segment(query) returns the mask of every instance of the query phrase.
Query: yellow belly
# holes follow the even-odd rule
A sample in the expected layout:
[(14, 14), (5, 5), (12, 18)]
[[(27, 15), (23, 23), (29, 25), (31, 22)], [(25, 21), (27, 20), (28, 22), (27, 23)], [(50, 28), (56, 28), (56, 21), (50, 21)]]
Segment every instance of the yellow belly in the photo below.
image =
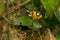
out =
[(28, 14), (32, 15), (32, 18), (35, 19), (41, 19), (42, 17), (42, 15), (38, 15), (37, 17), (37, 12), (35, 11), (30, 11), (30, 13)]

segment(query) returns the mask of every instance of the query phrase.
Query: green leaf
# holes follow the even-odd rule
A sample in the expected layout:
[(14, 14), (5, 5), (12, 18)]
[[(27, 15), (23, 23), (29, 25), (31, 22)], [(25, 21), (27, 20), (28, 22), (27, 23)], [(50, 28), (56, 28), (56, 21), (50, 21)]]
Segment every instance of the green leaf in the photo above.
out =
[(5, 6), (4, 2), (0, 2), (0, 17), (1, 19), (3, 15), (5, 10)]
[(42, 24), (44, 24), (44, 26), (48, 26), (49, 25), (47, 21), (48, 20), (42, 19)]
[(21, 25), (20, 24), (21, 21), (23, 25), (29, 25), (29, 23), (31, 19), (26, 16), (23, 16), (19, 17), (19, 18), (15, 20), (15, 24), (17, 25)]
[(16, 25), (20, 25), (20, 22), (22, 22), (22, 25), (27, 26), (29, 27), (27, 28), (33, 29), (31, 30), (35, 31), (39, 28), (38, 25), (38, 21), (34, 21), (33, 23), (33, 27), (31, 22), (32, 20), (33, 19), (27, 16), (22, 16), (18, 18), (19, 19), (14, 20), (14, 24)]
[(58, 20), (60, 21), (60, 6), (57, 11), (54, 12), (55, 15)]
[(35, 30), (35, 31), (39, 29), (40, 28), (39, 23), (36, 19), (33, 23), (33, 30)]
[(42, 5), (43, 5), (46, 10), (46, 13), (45, 18), (49, 18), (47, 17), (51, 16), (52, 13), (56, 10), (59, 5), (60, 0), (41, 0)]
[(56, 39), (56, 40), (60, 40), (60, 34), (57, 34)]
[(48, 19), (42, 19), (42, 23), (45, 27), (46, 28), (50, 28), (52, 30), (56, 28), (56, 24), (57, 26), (59, 22), (57, 20), (55, 16), (53, 16), (52, 19), (46, 18)]
[(58, 11), (54, 13), (57, 19), (60, 21), (60, 12)]

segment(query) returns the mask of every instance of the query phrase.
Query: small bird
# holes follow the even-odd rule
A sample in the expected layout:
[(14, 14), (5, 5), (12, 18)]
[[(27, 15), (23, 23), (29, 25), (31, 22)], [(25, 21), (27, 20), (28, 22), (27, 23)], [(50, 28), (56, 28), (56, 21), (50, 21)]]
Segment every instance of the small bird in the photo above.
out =
[(43, 17), (40, 11), (30, 11), (28, 16), (32, 17), (34, 19), (38, 19), (38, 20), (42, 18)]
[(42, 8), (43, 8), (41, 3), (40, 0), (32, 0), (32, 2), (34, 6), (36, 9), (32, 11), (29, 12), (29, 16), (32, 16), (33, 19), (38, 19), (38, 20), (42, 18), (43, 16), (43, 12), (42, 14), (43, 10)]

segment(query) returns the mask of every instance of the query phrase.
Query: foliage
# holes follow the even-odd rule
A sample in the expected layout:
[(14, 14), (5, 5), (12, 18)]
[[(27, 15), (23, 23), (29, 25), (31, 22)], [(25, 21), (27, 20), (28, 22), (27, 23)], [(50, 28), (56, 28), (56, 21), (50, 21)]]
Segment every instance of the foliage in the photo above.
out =
[(60, 22), (60, 12), (56, 11), (58, 12), (55, 12), (56, 19), (57, 18)]
[[(59, 25), (60, 22), (60, 10), (57, 10), (57, 9), (60, 9), (58, 8), (59, 7), (59, 3), (60, 1), (59, 0), (33, 0), (33, 3), (32, 0), (28, 2), (27, 4), (21, 3), (24, 4), (24, 6), (25, 8), (22, 7), (20, 7), (19, 1), (18, 3), (16, 3), (16, 0), (8, 0), (8, 2), (7, 3), (8, 5), (5, 5), (5, 3), (4, 2), (0, 2), (0, 18), (2, 18), (2, 16), (6, 17), (6, 19), (4, 20), (5, 19), (1, 20), (1, 23), (0, 24), (2, 24), (3, 27), (7, 27), (8, 30), (7, 30), (8, 31), (7, 34), (8, 34), (8, 39), (10, 34), (9, 29), (10, 30), (10, 28), (12, 28), (13, 31), (14, 31), (14, 28), (12, 28), (12, 26), (15, 27), (17, 26), (17, 29), (19, 27), (19, 28), (22, 27), (20, 25), (23, 25), (25, 29), (25, 26), (26, 26), (31, 29), (30, 31), (33, 30), (34, 32), (36, 32), (35, 34), (34, 33), (32, 33), (33, 34), (33, 36), (36, 36), (36, 33), (38, 33), (38, 35), (40, 36), (40, 33), (39, 32), (44, 33), (39, 30), (39, 32), (36, 31), (41, 28), (42, 29), (42, 31), (45, 30), (44, 28), (50, 28), (51, 30), (55, 29), (56, 25)], [(45, 9), (47, 11), (43, 12), (43, 14), (46, 14), (41, 16), (43, 16), (42, 19), (38, 19), (38, 20), (33, 19), (33, 17), (30, 17), (28, 15), (30, 11), (36, 11), (34, 15), (36, 14), (37, 15), (37, 18), (38, 18), (38, 14), (37, 13), (39, 13), (40, 11), (43, 11)], [(10, 9), (11, 8), (11, 10), (12, 12), (9, 11), (9, 10), (7, 10), (8, 11), (7, 13), (9, 13), (8, 16), (7, 15), (3, 15), (6, 10), (5, 9)], [(45, 8), (43, 10), (38, 10), (40, 6), (41, 6)], [(25, 8), (26, 8), (30, 10), (29, 12), (26, 12)], [(20, 32), (19, 34), (17, 33), (19, 37), (19, 34), (22, 32), (20, 30), (17, 30), (18, 32)], [(57, 40), (59, 40), (59, 36), (57, 37)], [(42, 24), (43, 28), (41, 28), (41, 25), (40, 24)], [(8, 8), (5, 8), (5, 6), (8, 6)], [(46, 36), (46, 33), (44, 34), (44, 37)], [(23, 2), (25, 2), (25, 0), (22, 0)], [(30, 32), (29, 33), (27, 32), (27, 34), (29, 34), (30, 35)], [(20, 8), (24, 10), (20, 10)], [(19, 17), (19, 15), (21, 16)], [(7, 20), (7, 22), (5, 20)], [(5, 24), (5, 22), (7, 23)], [(9, 22), (11, 22), (11, 24)], [(13, 22), (15, 23), (13, 24)], [(15, 3), (16, 3), (16, 6)], [(14, 11), (13, 8), (14, 8)], [(39, 11), (39, 12), (36, 12)], [(23, 33), (26, 34), (26, 33)], [(40, 3), (42, 3), (40, 4)], [(12, 6), (10, 7), (10, 6)], [(15, 9), (15, 8), (17, 8)], [(33, 9), (35, 9), (33, 10)], [(45, 13), (45, 12), (47, 12)], [(10, 14), (10, 13), (12, 13)], [(33, 16), (33, 14), (32, 15)], [(17, 17), (15, 18), (15, 17)], [(52, 17), (50, 18), (50, 17)], [(7, 18), (9, 18), (7, 19)], [(15, 20), (13, 21), (13, 20)], [(5, 26), (5, 25), (7, 25)], [(25, 32), (23, 31), (23, 32)], [(26, 0), (27, 1), (27, 0)], [(19, 6), (19, 7), (18, 7)], [(37, 10), (37, 11), (36, 10)], [(32, 12), (33, 13), (33, 12)], [(20, 14), (19, 14), (20, 13)], [(41, 13), (42, 14), (42, 13)], [(16, 18), (17, 18), (17, 19)], [(15, 19), (16, 19), (16, 20)], [(3, 23), (3, 24), (2, 23)], [(11, 26), (11, 27), (10, 26)], [(9, 27), (10, 27), (10, 28)], [(5, 30), (4, 30), (5, 31)], [(47, 32), (47, 31), (46, 31)], [(14, 33), (14, 32), (13, 32)], [(15, 32), (16, 33), (16, 32)], [(48, 35), (49, 36), (49, 35)], [(31, 36), (30, 36), (31, 37)], [(52, 36), (51, 36), (52, 37)], [(29, 37), (28, 38), (29, 38)], [(41, 38), (40, 39), (41, 39)]]
[[(36, 9), (35, 6), (34, 8), (31, 1), (24, 5), (26, 8), (27, 9), (29, 10)], [(23, 4), (26, 0), (22, 0)]]
[(59, 21), (60, 23), (60, 8), (59, 6), (59, 10), (58, 10), (54, 13), (56, 17)]
[[(42, 20), (40, 20), (42, 22), (43, 25), (50, 28), (50, 29), (54, 29), (56, 25), (58, 25), (59, 21), (60, 21), (60, 15), (59, 15), (60, 13), (58, 13), (56, 14), (57, 10), (59, 6), (59, 3), (60, 1), (59, 0), (40, 0), (41, 1), (33, 0), (33, 4), (32, 4), (32, 1), (29, 2), (30, 2), (24, 5), (26, 8), (30, 10), (33, 10), (33, 9), (39, 9), (40, 6), (39, 5), (43, 6), (45, 9), (46, 10), (45, 16), (43, 16)], [(38, 20), (33, 20), (33, 26), (32, 27), (31, 20), (33, 19), (27, 16), (22, 16), (22, 17), (20, 17), (15, 21), (15, 23), (20, 25), (20, 22), (22, 22), (22, 24), (28, 26), (28, 28), (32, 29), (32, 30), (38, 29), (39, 27), (38, 27), (38, 24), (39, 24)], [(26, 0), (23, 0), (24, 3)], [(38, 3), (41, 2), (41, 4)], [(33, 6), (33, 5), (35, 5)], [(50, 17), (52, 17), (50, 18)], [(57, 19), (59, 19), (57, 20)], [(42, 4), (42, 5), (41, 4)], [(44, 10), (44, 9), (43, 9)], [(56, 12), (55, 11), (56, 11)], [(44, 12), (43, 13), (44, 13)], [(59, 20), (59, 21), (58, 20)], [(17, 23), (16, 22), (17, 22)]]
[(50, 28), (52, 30), (56, 28), (56, 25), (60, 24), (59, 23), (59, 22), (54, 15), (50, 20), (50, 18), (44, 19), (42, 19), (42, 23), (46, 28)]
[(60, 35), (57, 35), (56, 38), (56, 40), (60, 40)]
[(43, 5), (46, 10), (45, 18), (47, 18), (53, 14), (51, 13), (55, 13), (53, 12), (57, 10), (56, 9), (60, 6), (59, 5), (60, 0), (41, 0), (42, 5)]
[(1, 19), (3, 15), (5, 10), (5, 6), (4, 2), (0, 0), (1, 1), (0, 4), (0, 17)]
[(38, 22), (39, 21), (34, 20), (33, 22), (33, 26), (32, 23), (32, 18), (31, 18), (27, 16), (22, 16), (20, 17), (16, 20), (14, 22), (15, 25), (20, 25), (21, 22), (23, 24), (21, 25), (28, 26), (28, 28), (29, 28), (35, 31), (37, 30), (39, 25)]
[(8, 4), (14, 4), (16, 1), (17, 0), (8, 0)]

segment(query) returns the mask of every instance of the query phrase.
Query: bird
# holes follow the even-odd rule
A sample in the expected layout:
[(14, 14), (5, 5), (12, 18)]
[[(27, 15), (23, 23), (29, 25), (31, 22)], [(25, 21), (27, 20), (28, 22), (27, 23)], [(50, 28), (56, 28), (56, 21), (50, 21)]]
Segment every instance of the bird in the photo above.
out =
[(29, 13), (30, 17), (31, 15), (33, 19), (38, 19), (38, 20), (42, 18), (43, 18), (45, 11), (45, 10), (40, 1), (41, 0), (32, 0), (32, 3), (33, 5), (36, 9), (30, 11)]
[(33, 18), (33, 19), (37, 19), (38, 20), (42, 18), (44, 16), (38, 11), (30, 11), (28, 15), (29, 16)]

